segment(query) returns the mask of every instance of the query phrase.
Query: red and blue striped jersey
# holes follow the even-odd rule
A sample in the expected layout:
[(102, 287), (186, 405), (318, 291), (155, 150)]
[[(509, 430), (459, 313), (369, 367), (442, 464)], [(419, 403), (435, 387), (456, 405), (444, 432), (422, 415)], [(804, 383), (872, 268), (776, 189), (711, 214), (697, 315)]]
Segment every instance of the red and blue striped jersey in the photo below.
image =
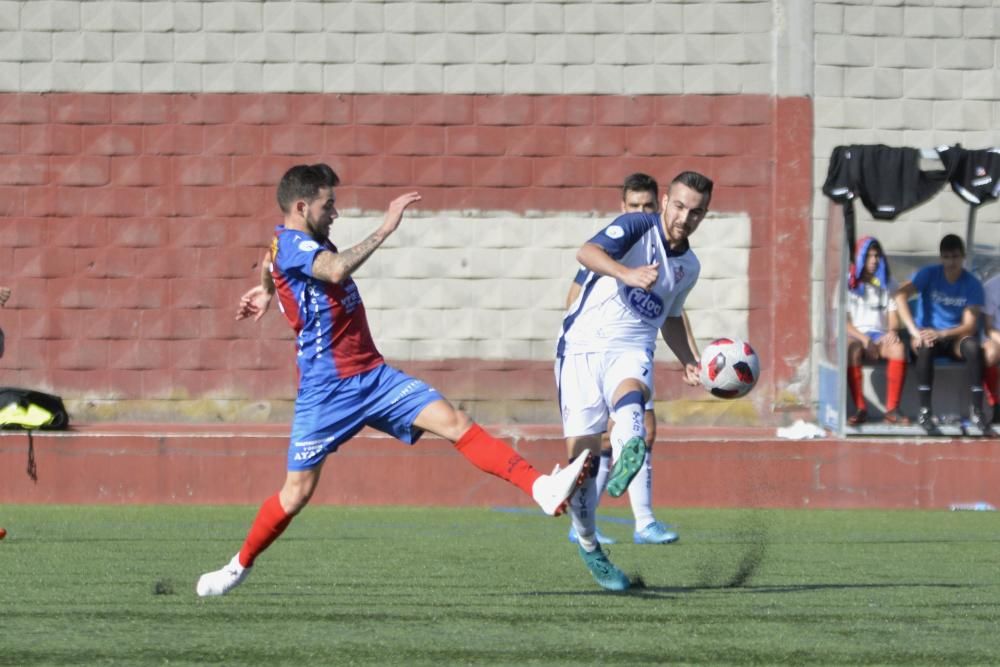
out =
[(377, 367), (385, 362), (372, 340), (363, 302), (355, 282), (349, 277), (340, 283), (328, 283), (313, 276), (312, 269), (316, 255), (324, 251), (337, 252), (337, 248), (328, 240), (319, 243), (307, 233), (278, 226), (271, 247), (271, 274), (276, 287), (280, 308), (297, 335), (297, 357), (300, 390), (335, 379), (347, 378)]

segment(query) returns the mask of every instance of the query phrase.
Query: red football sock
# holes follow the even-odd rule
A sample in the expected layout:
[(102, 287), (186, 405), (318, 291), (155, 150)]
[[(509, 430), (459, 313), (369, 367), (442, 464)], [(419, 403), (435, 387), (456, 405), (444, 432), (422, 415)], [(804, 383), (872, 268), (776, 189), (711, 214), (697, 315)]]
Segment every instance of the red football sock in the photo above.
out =
[(239, 563), (245, 567), (252, 566), (255, 559), (281, 535), (293, 519), (293, 516), (286, 513), (280, 504), (279, 495), (275, 494), (267, 499), (262, 505), (250, 529), (239, 554)]
[(997, 366), (990, 366), (984, 370), (984, 380), (983, 384), (987, 399), (990, 406), (996, 406), (998, 402), (998, 378), (1000, 378), (1000, 373)]
[(866, 410), (866, 403), (863, 395), (862, 382), (862, 370), (861, 366), (848, 365), (848, 385), (857, 410)]
[(541, 474), (504, 442), (492, 437), (477, 424), (473, 425), (454, 445), (457, 450), (479, 469), (499, 477), (515, 485), (530, 496), (533, 484)]
[(898, 408), (906, 374), (906, 364), (905, 360), (897, 359), (889, 359), (887, 365), (887, 389), (886, 406), (888, 412)]

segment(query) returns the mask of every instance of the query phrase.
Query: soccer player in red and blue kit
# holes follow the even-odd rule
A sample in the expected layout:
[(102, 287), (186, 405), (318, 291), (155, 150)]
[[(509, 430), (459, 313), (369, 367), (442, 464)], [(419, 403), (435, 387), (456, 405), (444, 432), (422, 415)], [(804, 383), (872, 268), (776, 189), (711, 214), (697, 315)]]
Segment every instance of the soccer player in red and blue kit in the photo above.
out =
[(407, 193), (391, 201), (381, 226), (356, 245), (340, 252), (328, 237), (336, 213), (334, 188), (340, 181), (327, 165), (298, 165), (285, 172), (276, 195), (285, 220), (277, 229), (269, 255), (269, 273), (262, 273), (262, 284), (243, 295), (236, 319), (263, 316), (274, 293), (278, 293), (280, 308), (296, 333), (299, 385), (287, 461), (287, 475), (282, 489), (263, 503), (239, 552), (223, 568), (200, 576), (196, 586), (198, 596), (225, 595), (245, 579), (256, 559), (288, 526), (295, 515), (305, 507), (317, 486), (326, 457), (367, 425), (389, 434), (411, 445), (426, 431), (450, 440), (456, 449), (480, 469), (507, 480), (530, 495), (548, 515), (559, 515), (580, 483), (589, 465), (589, 451), (574, 459), (567, 468), (543, 476), (505, 443), (492, 437), (427, 384), (386, 364), (372, 340), (361, 296), (351, 275), (399, 226), (406, 208), (420, 200), (419, 193)]

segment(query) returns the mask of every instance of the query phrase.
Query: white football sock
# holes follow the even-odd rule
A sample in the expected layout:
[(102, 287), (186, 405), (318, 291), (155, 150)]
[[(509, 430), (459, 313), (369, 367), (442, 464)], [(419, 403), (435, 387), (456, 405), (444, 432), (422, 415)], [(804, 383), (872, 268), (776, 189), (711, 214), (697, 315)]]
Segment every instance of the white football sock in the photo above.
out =
[(568, 511), (579, 540), (579, 544), (588, 552), (593, 552), (598, 546), (596, 534), (596, 510), (598, 495), (595, 475), (588, 474), (569, 502)]
[(611, 431), (610, 436), (614, 461), (618, 458), (624, 443), (634, 437), (646, 438), (643, 402), (630, 402), (617, 408), (613, 413), (614, 426)]
[(611, 464), (612, 455), (611, 450), (602, 449), (601, 454), (598, 458), (598, 465), (597, 470), (596, 485), (598, 496), (598, 505), (600, 501), (600, 497), (603, 493), (607, 485)]
[(628, 490), (629, 498), (633, 514), (635, 519), (636, 531), (643, 529), (655, 520), (651, 504), (652, 469), (651, 462), (651, 453), (647, 450), (643, 464), (638, 472), (629, 485)]

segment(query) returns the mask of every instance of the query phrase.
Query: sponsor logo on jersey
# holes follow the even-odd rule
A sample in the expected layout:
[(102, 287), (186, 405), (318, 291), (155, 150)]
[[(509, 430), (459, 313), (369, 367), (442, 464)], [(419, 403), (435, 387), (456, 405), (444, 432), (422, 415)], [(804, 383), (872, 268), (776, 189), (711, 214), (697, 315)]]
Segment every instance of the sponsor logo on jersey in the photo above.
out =
[(625, 300), (630, 309), (639, 316), (645, 319), (658, 319), (664, 311), (664, 305), (662, 299), (655, 294), (637, 287), (632, 287), (627, 290), (625, 294)]
[(349, 314), (351, 314), (361, 302), (361, 297), (357, 287), (353, 280), (351, 280), (344, 285), (344, 293), (341, 299), (344, 310)]
[(966, 296), (951, 296), (937, 290), (931, 290), (931, 297), (932, 301), (946, 307), (965, 307), (968, 300)]

